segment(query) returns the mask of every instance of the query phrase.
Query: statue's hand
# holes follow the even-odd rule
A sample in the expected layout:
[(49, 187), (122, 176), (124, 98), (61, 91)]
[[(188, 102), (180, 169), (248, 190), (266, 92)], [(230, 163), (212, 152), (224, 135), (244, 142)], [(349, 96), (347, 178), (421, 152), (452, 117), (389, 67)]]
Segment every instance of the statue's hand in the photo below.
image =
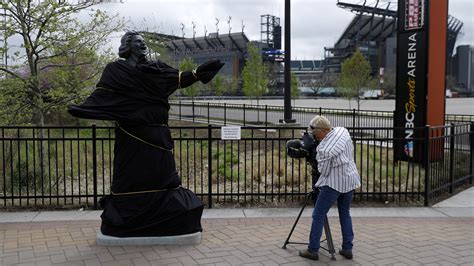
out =
[(205, 84), (212, 80), (212, 79), (223, 66), (225, 64), (218, 60), (212, 60), (207, 62), (200, 65), (196, 70), (196, 75), (199, 80), (203, 83)]

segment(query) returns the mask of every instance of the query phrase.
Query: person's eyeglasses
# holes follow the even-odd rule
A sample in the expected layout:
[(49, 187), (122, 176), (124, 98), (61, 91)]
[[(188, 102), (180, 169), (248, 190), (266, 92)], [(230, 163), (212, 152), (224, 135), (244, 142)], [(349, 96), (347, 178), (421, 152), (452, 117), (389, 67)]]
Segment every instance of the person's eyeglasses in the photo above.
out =
[(311, 125), (309, 127), (313, 130), (314, 130), (316, 129), (317, 128)]

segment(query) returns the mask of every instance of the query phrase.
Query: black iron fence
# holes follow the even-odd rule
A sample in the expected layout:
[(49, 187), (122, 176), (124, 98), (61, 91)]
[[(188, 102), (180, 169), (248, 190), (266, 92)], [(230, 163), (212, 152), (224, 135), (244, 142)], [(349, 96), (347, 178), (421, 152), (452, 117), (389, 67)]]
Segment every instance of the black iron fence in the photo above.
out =
[[(273, 125), (278, 124), (283, 117), (284, 106), (218, 103), (208, 103), (185, 101), (171, 102), (170, 114), (176, 119), (198, 121), (209, 123), (217, 123), (226, 125), (236, 123), (244, 125)], [(316, 115), (325, 115), (335, 126), (352, 127), (393, 127), (393, 122), (394, 112), (386, 111), (378, 111), (349, 109), (296, 107), (292, 107), (293, 118), (301, 125), (308, 125), (309, 121)], [(467, 123), (474, 122), (474, 115), (452, 114), (446, 114), (445, 118), (446, 124), (455, 123)]]
[[(311, 189), (311, 169), (304, 159), (293, 159), (286, 156), (285, 145), (288, 140), (300, 137), (303, 127), (241, 127), (241, 140), (221, 140), (221, 126), (208, 126), (198, 127), (171, 127), (175, 144), (174, 153), (183, 186), (192, 190), (210, 207), (222, 204), (283, 204), (300, 201)], [(44, 206), (84, 206), (95, 208), (100, 197), (109, 194), (113, 168), (114, 127), (0, 127), (0, 203), (4, 208), (17, 207), (34, 208)], [(354, 143), (354, 157), (361, 177), (362, 185), (355, 193), (355, 200), (362, 202), (380, 202), (392, 204), (429, 205), (438, 201), (466, 182), (472, 184), (473, 172), (473, 145), (474, 123), (437, 127), (415, 128), (424, 132), (424, 138), (413, 139), (414, 143), (422, 143), (424, 158), (431, 158), (421, 163), (394, 160), (393, 144), (400, 140), (392, 138), (395, 128), (389, 127), (349, 127)]]

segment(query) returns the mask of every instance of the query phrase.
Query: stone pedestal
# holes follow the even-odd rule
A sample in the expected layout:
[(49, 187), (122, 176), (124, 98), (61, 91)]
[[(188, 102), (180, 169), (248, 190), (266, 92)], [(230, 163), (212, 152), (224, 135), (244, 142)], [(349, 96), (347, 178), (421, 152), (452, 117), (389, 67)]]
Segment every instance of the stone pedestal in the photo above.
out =
[(97, 244), (100, 245), (118, 246), (143, 245), (193, 245), (201, 243), (201, 232), (198, 232), (190, 234), (173, 236), (149, 237), (116, 237), (104, 235), (99, 231), (97, 234)]

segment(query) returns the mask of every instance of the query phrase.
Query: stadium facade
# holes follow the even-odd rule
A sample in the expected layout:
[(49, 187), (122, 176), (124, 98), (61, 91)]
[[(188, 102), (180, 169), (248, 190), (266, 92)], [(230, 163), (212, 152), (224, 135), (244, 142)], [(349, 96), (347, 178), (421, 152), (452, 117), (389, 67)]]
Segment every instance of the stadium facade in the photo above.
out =
[(207, 36), (188, 38), (182, 38), (170, 40), (164, 43), (172, 55), (172, 61), (176, 64), (184, 58), (187, 57), (191, 57), (196, 64), (200, 64), (212, 59), (218, 59), (225, 63), (223, 68), (220, 73), (226, 76), (237, 78), (239, 77), (244, 65), (245, 56), (247, 51), (247, 46), (249, 40), (243, 31), (238, 33), (225, 33), (227, 34), (211, 33)]
[[(373, 0), (369, 6), (366, 1), (362, 4), (338, 0), (336, 5), (355, 14), (333, 47), (324, 47), (324, 60), (291, 60), (291, 71), (295, 73), (301, 86), (333, 86), (341, 69), (341, 63), (350, 57), (358, 49), (362, 52), (371, 65), (373, 78), (377, 78), (386, 73), (395, 73), (396, 64), (397, 6), (395, 1)], [(195, 63), (199, 64), (211, 59), (219, 59), (226, 63), (221, 73), (225, 76), (240, 80), (241, 74), (247, 53), (247, 43), (254, 42), (259, 47), (264, 61), (268, 63), (272, 74), (269, 94), (275, 94), (279, 95), (283, 93), (283, 60), (284, 54), (281, 48), (281, 34), (280, 18), (270, 15), (261, 15), (261, 39), (257, 41), (251, 41), (245, 34), (243, 28), (241, 32), (227, 33), (214, 32), (203, 36), (190, 38), (167, 36), (164, 42), (171, 56), (171, 61), (177, 63), (185, 57), (191, 57)], [(447, 62), (447, 74), (455, 75), (457, 83), (461, 83), (472, 92), (472, 74), (464, 72), (472, 70), (472, 59), (470, 66), (466, 67), (465, 56), (452, 57), (457, 37), (464, 23), (449, 15), (448, 19)], [(458, 54), (464, 54), (472, 56), (472, 48), (458, 48)]]
[(452, 74), (455, 78), (456, 82), (454, 88), (450, 88), (458, 91), (461, 95), (470, 96), (474, 96), (474, 47), (470, 45), (461, 45), (456, 48), (456, 53), (453, 58), (451, 66), (451, 70)]
[[(387, 71), (395, 71), (396, 65), (397, 5), (396, 1), (371, 1), (370, 5), (366, 4), (365, 0), (363, 4), (356, 4), (351, 2), (338, 0), (337, 6), (356, 14), (333, 47), (325, 47), (325, 56), (323, 66), (325, 72), (332, 72), (339, 73), (341, 63), (352, 55), (358, 48), (369, 61), (372, 67), (372, 73), (374, 77), (380, 74), (380, 68), (384, 68)], [(458, 35), (463, 25), (463, 23), (452, 16), (448, 16), (447, 52), (446, 50), (448, 69), (450, 69), (449, 65), (452, 61), (454, 47)]]

